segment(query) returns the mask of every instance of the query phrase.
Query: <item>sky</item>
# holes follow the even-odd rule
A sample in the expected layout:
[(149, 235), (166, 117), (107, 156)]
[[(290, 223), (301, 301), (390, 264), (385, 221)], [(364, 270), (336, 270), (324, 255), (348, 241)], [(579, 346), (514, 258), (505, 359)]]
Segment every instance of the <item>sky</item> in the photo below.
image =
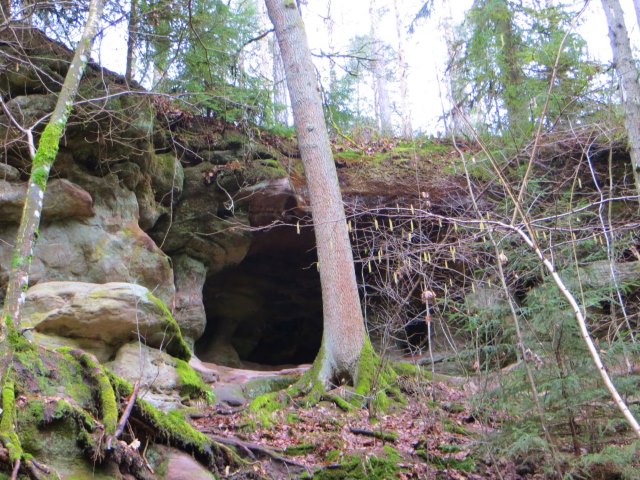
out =
[[(437, 8), (433, 17), (419, 23), (413, 34), (406, 34), (406, 54), (409, 67), (409, 94), (412, 107), (412, 120), (414, 131), (435, 134), (444, 130), (442, 122), (443, 103), (441, 99), (441, 90), (446, 87), (443, 81), (446, 64), (446, 47), (443, 35), (443, 23), (448, 15), (454, 25), (461, 21), (473, 0), (435, 0)], [(327, 6), (331, 4), (331, 13), (335, 23), (334, 32), (335, 49), (346, 46), (352, 37), (359, 34), (367, 35), (370, 31), (369, 16), (369, 0), (309, 0), (303, 8), (303, 15), (311, 48), (317, 52), (328, 50), (326, 25), (323, 19), (327, 12)], [(604, 62), (611, 62), (611, 50), (607, 34), (606, 22), (600, 0), (591, 0), (577, 30), (587, 40), (589, 57)], [(123, 72), (126, 47), (124, 31), (116, 32), (103, 39), (99, 55), (103, 64), (114, 71)], [(379, 32), (382, 39), (393, 46), (398, 46), (392, 0), (376, 0), (389, 6), (389, 12), (383, 19)], [(640, 44), (640, 33), (637, 26), (632, 0), (621, 0), (635, 45)], [(407, 25), (419, 10), (423, 0), (397, 0)], [(365, 90), (364, 94), (374, 94)], [(269, 67), (264, 70), (270, 72)]]

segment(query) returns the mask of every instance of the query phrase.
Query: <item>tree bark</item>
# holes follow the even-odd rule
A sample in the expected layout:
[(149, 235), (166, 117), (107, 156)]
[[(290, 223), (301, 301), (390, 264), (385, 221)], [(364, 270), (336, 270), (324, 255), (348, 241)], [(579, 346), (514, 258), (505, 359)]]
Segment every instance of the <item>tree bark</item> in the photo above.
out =
[(1, 327), (5, 336), (7, 324), (12, 324), (14, 328), (19, 329), (21, 308), (24, 303), (34, 246), (42, 212), (44, 193), (51, 168), (58, 152), (59, 142), (67, 123), (77, 91), (89, 57), (101, 14), (103, 4), (102, 0), (91, 0), (89, 12), (86, 24), (58, 98), (56, 106), (41, 136), (38, 147), (33, 158), (27, 194), (18, 231), (3, 309)]
[(302, 19), (293, 0), (265, 0), (269, 17), (274, 25), (284, 65), (299, 146), (308, 186), (314, 225), (322, 291), (324, 326), (322, 347), (316, 361), (321, 363), (317, 379), (326, 386), (342, 378), (356, 382), (358, 374), (358, 364), (366, 336), (357, 288), (353, 259), (337, 175), (324, 119), (321, 99)]
[(636, 188), (640, 194), (640, 85), (637, 80), (639, 73), (635, 65), (632, 53), (630, 41), (624, 18), (624, 14), (619, 0), (601, 0), (609, 28), (609, 35), (615, 67), (620, 80), (622, 100), (625, 116), (625, 126), (628, 136), (629, 149)]

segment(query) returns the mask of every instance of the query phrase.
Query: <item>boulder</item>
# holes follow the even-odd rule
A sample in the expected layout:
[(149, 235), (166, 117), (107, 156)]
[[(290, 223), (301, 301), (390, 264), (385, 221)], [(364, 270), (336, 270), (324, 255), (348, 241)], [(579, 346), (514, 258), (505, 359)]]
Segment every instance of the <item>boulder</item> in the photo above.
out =
[[(49, 221), (57, 219), (86, 218), (94, 215), (92, 196), (79, 186), (63, 179), (53, 179), (48, 185), (45, 193), (43, 211), (43, 221)], [(17, 184), (8, 182), (0, 179), (0, 222), (8, 222), (19, 223), (27, 191), (27, 183)]]
[(150, 346), (165, 349), (174, 356), (188, 360), (190, 356), (190, 350), (184, 342), (175, 321), (164, 304), (146, 288), (139, 285), (124, 283), (95, 284), (78, 282), (45, 282), (30, 288), (27, 292), (23, 315), (23, 327), (34, 327), (36, 332), (75, 339), (85, 339), (97, 341), (116, 348), (134, 340), (139, 340)]
[(154, 445), (150, 453), (150, 460), (160, 480), (214, 480), (216, 477), (190, 455), (171, 447), (159, 445)]
[(166, 411), (181, 407), (180, 384), (179, 376), (176, 367), (176, 361), (168, 354), (159, 350), (151, 348), (139, 342), (133, 342), (124, 345), (118, 350), (113, 361), (107, 363), (106, 366), (117, 375), (132, 383), (140, 381), (140, 397), (149, 402), (157, 408)]
[(18, 169), (9, 165), (5, 163), (0, 163), (0, 180), (2, 180), (10, 182), (14, 182), (19, 181), (20, 177), (20, 173)]

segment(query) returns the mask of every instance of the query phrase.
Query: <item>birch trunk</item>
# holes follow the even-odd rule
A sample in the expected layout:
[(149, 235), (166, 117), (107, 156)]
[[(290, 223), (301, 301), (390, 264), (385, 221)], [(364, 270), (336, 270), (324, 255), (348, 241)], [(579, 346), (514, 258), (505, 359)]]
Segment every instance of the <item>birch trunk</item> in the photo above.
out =
[[(609, 35), (615, 67), (619, 78), (625, 117), (625, 126), (628, 136), (629, 149), (636, 188), (640, 194), (640, 85), (638, 81), (638, 72), (633, 59), (630, 41), (624, 18), (624, 14), (619, 0), (601, 0), (606, 16), (609, 29)], [(636, 0), (634, 4), (638, 13)]]
[(38, 147), (33, 158), (27, 194), (14, 250), (2, 315), (3, 338), (6, 334), (6, 324), (12, 324), (14, 328), (19, 329), (21, 309), (25, 299), (25, 292), (28, 287), (29, 273), (34, 246), (42, 212), (44, 193), (51, 168), (56, 158), (60, 141), (68, 120), (76, 94), (90, 54), (102, 10), (102, 0), (91, 0), (89, 12), (86, 24), (58, 98), (56, 106), (41, 136)]
[(321, 362), (317, 378), (325, 387), (342, 377), (355, 382), (358, 374), (358, 363), (366, 338), (358, 293), (351, 249), (339, 185), (323, 114), (322, 104), (302, 19), (293, 0), (265, 0), (269, 16), (274, 26), (283, 60), (299, 146), (308, 186), (315, 232), (322, 290), (324, 325), (322, 348), (315, 362)]

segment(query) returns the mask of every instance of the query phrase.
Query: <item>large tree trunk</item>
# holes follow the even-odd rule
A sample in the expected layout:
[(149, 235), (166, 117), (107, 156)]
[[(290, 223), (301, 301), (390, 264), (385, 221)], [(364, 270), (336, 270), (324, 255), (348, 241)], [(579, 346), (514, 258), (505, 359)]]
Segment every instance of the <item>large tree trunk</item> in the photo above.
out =
[(627, 131), (630, 154), (636, 188), (640, 193), (640, 85), (638, 81), (638, 72), (633, 59), (630, 41), (624, 18), (624, 14), (619, 0), (601, 0), (606, 15), (609, 28), (609, 36), (613, 54), (613, 58), (620, 81), (623, 105), (625, 113), (625, 126)]
[(322, 290), (324, 323), (323, 342), (316, 362), (320, 362), (318, 378), (325, 386), (342, 379), (356, 381), (360, 356), (366, 337), (358, 293), (351, 249), (339, 185), (323, 114), (322, 104), (302, 19), (293, 0), (265, 0), (269, 16), (274, 25), (284, 65), (299, 146), (308, 186), (314, 224)]
[[(15, 329), (19, 329), (21, 309), (25, 299), (25, 292), (28, 287), (29, 272), (35, 243), (35, 236), (39, 226), (42, 212), (44, 195), (50, 171), (58, 151), (60, 138), (63, 134), (74, 100), (90, 54), (101, 14), (103, 4), (102, 0), (91, 0), (90, 8), (86, 24), (58, 98), (56, 106), (41, 136), (38, 147), (33, 157), (28, 189), (13, 255), (12, 262), (0, 325), (4, 337), (7, 325), (11, 324)], [(3, 358), (2, 373), (4, 374), (6, 363)]]

